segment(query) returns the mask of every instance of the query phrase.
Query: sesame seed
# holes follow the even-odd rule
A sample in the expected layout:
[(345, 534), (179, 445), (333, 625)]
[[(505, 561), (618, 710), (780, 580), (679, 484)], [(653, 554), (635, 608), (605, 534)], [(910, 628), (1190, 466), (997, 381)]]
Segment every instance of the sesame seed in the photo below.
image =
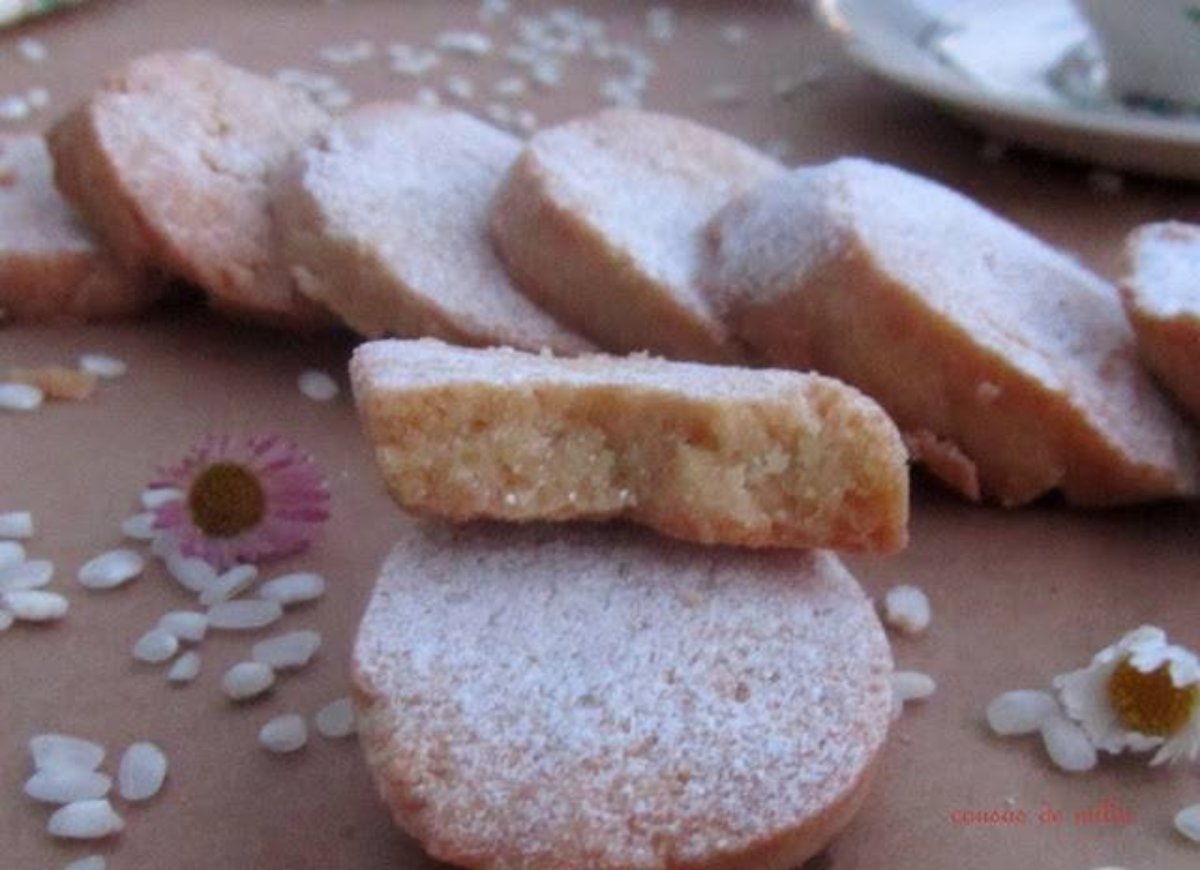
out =
[(258, 697), (271, 689), (275, 682), (275, 675), (271, 668), (259, 662), (241, 662), (231, 667), (222, 678), (222, 689), (228, 698), (235, 701), (244, 701)]
[(299, 375), (297, 383), (299, 391), (306, 397), (317, 402), (329, 402), (339, 395), (340, 389), (337, 383), (328, 373), (318, 370), (306, 370)]
[[(23, 412), (35, 410), (42, 405), (45, 397), (43, 391), (35, 386), (17, 383), (0, 383), (0, 410), (17, 411)], [(2, 116), (2, 101), (0, 101), (0, 116)]]
[(298, 751), (306, 745), (308, 737), (306, 724), (303, 718), (296, 714), (286, 714), (272, 719), (263, 726), (259, 733), (259, 743), (270, 752), (284, 754)]
[(50, 817), (47, 828), (51, 836), (68, 839), (98, 839), (107, 837), (120, 832), (124, 827), (124, 823), (120, 816), (116, 813), (107, 799), (74, 802), (60, 808)]
[(115, 379), (124, 376), (128, 370), (127, 364), (119, 359), (105, 354), (95, 353), (89, 353), (81, 356), (78, 363), (81, 370), (105, 379)]
[(129, 549), (117, 549), (102, 554), (90, 560), (79, 569), (78, 580), (85, 588), (96, 590), (105, 590), (114, 589), (124, 585), (141, 574), (145, 566), (145, 561), (141, 555)]

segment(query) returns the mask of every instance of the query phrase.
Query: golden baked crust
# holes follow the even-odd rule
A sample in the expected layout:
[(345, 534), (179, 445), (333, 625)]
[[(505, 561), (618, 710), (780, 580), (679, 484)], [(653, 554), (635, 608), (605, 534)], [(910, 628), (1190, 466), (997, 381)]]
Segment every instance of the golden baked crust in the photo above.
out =
[(595, 349), (588, 341), (564, 328), (512, 286), (487, 237), (487, 213), (497, 187), (520, 149), (520, 140), (460, 112), (398, 103), (365, 106), (344, 117), (299, 156), (276, 188), (275, 209), (286, 257), (301, 291), (337, 314), (347, 324), (365, 336), (437, 337), (460, 345), (507, 345), (535, 351), (544, 347), (567, 354)]
[(782, 170), (778, 164), (738, 140), (689, 121), (639, 111), (614, 109), (539, 132), (533, 137), (505, 180), (492, 211), (492, 236), (517, 286), (560, 320), (614, 353), (647, 351), (673, 358), (717, 362), (736, 362), (742, 357), (695, 280), (702, 244), (701, 231), (708, 218), (730, 198)]
[(145, 311), (159, 298), (159, 289), (125, 274), (78, 221), (70, 207), (53, 186), (51, 160), (41, 137), (32, 135), (0, 135), (0, 321), (9, 318), (20, 321), (45, 322), (82, 322), (129, 316)]
[(1169, 222), (1140, 227), (1130, 235), (1126, 246), (1127, 276), (1121, 287), (1126, 310), (1137, 336), (1138, 349), (1145, 364), (1195, 420), (1200, 420), (1200, 225)]
[(906, 453), (893, 423), (874, 403), (847, 385), (816, 375), (691, 364), (644, 358), (587, 357), (571, 360), (504, 350), (470, 350), (428, 341), (377, 341), (358, 347), (351, 366), (356, 399), (367, 433), (395, 499), (407, 510), (462, 520), (484, 517), (514, 521), (628, 518), (675, 537), (706, 543), (891, 552), (906, 544), (908, 504)]
[(202, 288), (215, 308), (256, 321), (304, 329), (328, 323), (328, 315), (294, 290), (273, 241), (268, 195), (269, 178), (295, 150), (328, 122), (326, 113), (301, 94), (200, 53), (165, 53), (139, 58), (108, 78), (100, 90), (53, 128), (47, 138), (54, 158), (56, 183), (125, 268), (134, 274), (180, 278)]
[(379, 789), (398, 823), (436, 857), (463, 867), (562, 870), (792, 868), (821, 849), (848, 822), (865, 796), (892, 717), (891, 653), (871, 604), (835, 557), (827, 553), (747, 553), (668, 542), (628, 527), (465, 526), (407, 529), (385, 565), (361, 627), (354, 652), (354, 693), (359, 712), (359, 739)]
[(897, 169), (854, 159), (792, 172), (729, 205), (711, 224), (714, 258), (707, 280), (735, 332), (772, 364), (821, 371), (852, 383), (879, 401), (938, 475), (962, 494), (1018, 506), (1057, 488), (1075, 505), (1100, 506), (1193, 495), (1197, 490), (1196, 438), (1138, 365), (1132, 336), (1115, 289), (1035, 238), (951, 190)]

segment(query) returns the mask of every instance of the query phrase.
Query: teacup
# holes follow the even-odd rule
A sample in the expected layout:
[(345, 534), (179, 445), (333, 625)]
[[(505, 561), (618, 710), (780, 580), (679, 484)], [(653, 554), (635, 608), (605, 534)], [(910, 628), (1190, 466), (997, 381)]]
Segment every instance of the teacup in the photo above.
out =
[(1200, 106), (1200, 0), (1073, 0), (1095, 31), (1108, 67), (1110, 89), (1117, 97), (1163, 101), (1190, 106)]

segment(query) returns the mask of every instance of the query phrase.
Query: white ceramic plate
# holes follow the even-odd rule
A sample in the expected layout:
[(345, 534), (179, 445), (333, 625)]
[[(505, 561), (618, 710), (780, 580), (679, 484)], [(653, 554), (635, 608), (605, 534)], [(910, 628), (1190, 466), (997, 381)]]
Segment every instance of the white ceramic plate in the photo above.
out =
[(931, 98), (1000, 139), (1025, 144), (1105, 166), (1200, 182), (1200, 113), (1171, 113), (1163, 107), (1132, 108), (1107, 96), (1103, 66), (1089, 32), (1066, 0), (821, 0), (817, 1), (818, 18), (841, 39), (846, 50), (859, 64), (900, 85)]

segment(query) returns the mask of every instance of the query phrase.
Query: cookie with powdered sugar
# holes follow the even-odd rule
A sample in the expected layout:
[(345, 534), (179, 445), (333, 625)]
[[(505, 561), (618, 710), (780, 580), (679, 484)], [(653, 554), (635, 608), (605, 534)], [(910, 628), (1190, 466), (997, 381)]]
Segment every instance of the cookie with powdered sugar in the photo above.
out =
[(915, 458), (964, 495), (1015, 506), (1058, 489), (1072, 505), (1101, 506), (1194, 495), (1197, 491), (1197, 445), (1193, 434), (1138, 364), (1134, 339), (1115, 288), (1055, 249), (955, 191), (899, 169), (859, 159), (844, 159), (822, 167), (798, 169), (730, 203), (712, 223), (713, 258), (705, 280), (733, 330), (769, 364), (821, 371), (855, 385), (881, 403), (905, 433)]
[(200, 53), (162, 53), (139, 58), (108, 77), (98, 91), (51, 130), (48, 139), (54, 159), (57, 185), (128, 271), (181, 279), (203, 289), (213, 307), (243, 318), (285, 327), (310, 328), (329, 322), (327, 313), (295, 290), (274, 242), (268, 184), (289, 157), (330, 121), (326, 113), (303, 94)]
[(896, 426), (872, 400), (845, 384), (817, 375), (627, 357), (592, 356), (568, 360), (507, 349), (484, 350), (450, 347), (437, 341), (390, 341), (367, 342), (356, 350), (351, 366), (356, 402), (385, 477), (397, 501), (408, 510), (460, 520), (489, 518), (513, 521), (630, 519), (672, 536), (703, 543), (892, 552), (907, 543), (908, 459)]
[(518, 286), (538, 304), (609, 351), (626, 352), (647, 351), (672, 358), (714, 362), (740, 361), (740, 352), (702, 292), (697, 279), (704, 223), (730, 198), (783, 171), (776, 162), (734, 138), (690, 121), (636, 110), (612, 109), (536, 133), (512, 168), (493, 207), (491, 229), (496, 246)]
[(868, 598), (835, 556), (824, 552), (750, 553), (673, 543), (629, 528), (473, 526), (409, 529), (386, 562), (358, 634), (353, 667), (360, 740), (377, 785), (398, 824), (439, 859), (464, 867), (599, 870), (607, 868), (794, 868), (818, 851), (847, 824), (863, 800), (886, 738), (893, 707), (889, 646)]
[(39, 322), (83, 322), (133, 315), (146, 310), (158, 299), (159, 289), (124, 273), (94, 239), (53, 186), (51, 159), (41, 137), (32, 135), (0, 135), (0, 319)]
[(1193, 417), (1200, 420), (1200, 225), (1177, 222), (1167, 222), (1140, 227), (1129, 236), (1126, 249), (1127, 275), (1121, 287), (1126, 310), (1137, 335), (1139, 351), (1145, 364)]
[(500, 345), (574, 353), (592, 349), (592, 345), (554, 320), (513, 287), (487, 236), (487, 213), (496, 189), (521, 147), (518, 139), (460, 112), (399, 103), (365, 106), (342, 118), (311, 147), (302, 152), (277, 188), (275, 206), (285, 252), (300, 289), (364, 336), (436, 337), (459, 344)]

